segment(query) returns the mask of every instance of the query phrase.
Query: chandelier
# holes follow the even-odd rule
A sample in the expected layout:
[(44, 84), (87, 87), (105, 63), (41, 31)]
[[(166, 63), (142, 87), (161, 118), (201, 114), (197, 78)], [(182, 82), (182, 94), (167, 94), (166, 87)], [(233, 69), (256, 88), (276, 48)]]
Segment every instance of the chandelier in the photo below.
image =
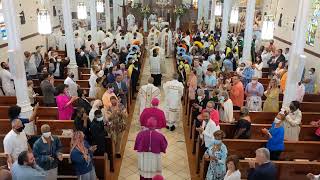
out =
[(217, 2), (216, 4), (215, 11), (215, 16), (221, 16), (222, 14), (222, 7), (221, 2)]
[(238, 7), (233, 7), (231, 12), (230, 19), (230, 23), (233, 24), (237, 24), (238, 23), (239, 15), (239, 11)]
[(273, 17), (271, 16), (267, 16), (263, 22), (261, 34), (261, 39), (264, 40), (271, 40), (273, 39), (274, 31), (274, 24)]
[(104, 5), (103, 0), (97, 0), (96, 4), (97, 12), (98, 13), (103, 13), (104, 11)]
[(86, 7), (84, 3), (85, 2), (80, 2), (77, 7), (77, 13), (78, 19), (87, 19), (87, 12)]
[(40, 9), (38, 13), (38, 30), (39, 34), (51, 34), (52, 32), (51, 22), (50, 17), (49, 11), (46, 9)]

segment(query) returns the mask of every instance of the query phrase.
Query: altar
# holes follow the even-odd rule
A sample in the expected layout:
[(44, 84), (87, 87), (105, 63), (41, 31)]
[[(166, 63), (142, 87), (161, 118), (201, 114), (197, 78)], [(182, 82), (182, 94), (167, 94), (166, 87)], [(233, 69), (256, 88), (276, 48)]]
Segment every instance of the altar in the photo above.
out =
[(169, 22), (165, 22), (161, 19), (163, 18), (158, 18), (158, 21), (151, 21), (150, 24), (152, 28), (153, 26), (157, 28), (158, 30), (162, 30), (164, 27), (169, 26)]

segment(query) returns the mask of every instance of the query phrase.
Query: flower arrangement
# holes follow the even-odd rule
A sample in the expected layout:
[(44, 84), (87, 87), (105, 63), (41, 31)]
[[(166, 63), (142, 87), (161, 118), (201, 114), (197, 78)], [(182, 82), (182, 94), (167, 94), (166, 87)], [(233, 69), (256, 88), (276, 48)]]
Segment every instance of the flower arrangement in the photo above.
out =
[(179, 6), (181, 7), (177, 7), (174, 9), (174, 13), (178, 16), (181, 16), (185, 14), (187, 12), (187, 8), (184, 6)]
[(151, 10), (149, 6), (147, 4), (145, 7), (144, 5), (141, 9), (141, 14), (144, 16), (149, 16), (151, 14)]

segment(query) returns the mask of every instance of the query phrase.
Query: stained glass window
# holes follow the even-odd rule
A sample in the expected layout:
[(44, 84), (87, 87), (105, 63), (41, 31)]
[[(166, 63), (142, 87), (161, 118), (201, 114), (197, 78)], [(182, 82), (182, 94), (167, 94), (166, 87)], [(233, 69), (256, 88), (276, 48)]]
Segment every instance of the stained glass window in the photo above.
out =
[(307, 34), (307, 36), (306, 43), (311, 46), (314, 46), (315, 42), (316, 35), (318, 27), (318, 20), (320, 16), (320, 0), (313, 0), (312, 3), (312, 16), (308, 25)]

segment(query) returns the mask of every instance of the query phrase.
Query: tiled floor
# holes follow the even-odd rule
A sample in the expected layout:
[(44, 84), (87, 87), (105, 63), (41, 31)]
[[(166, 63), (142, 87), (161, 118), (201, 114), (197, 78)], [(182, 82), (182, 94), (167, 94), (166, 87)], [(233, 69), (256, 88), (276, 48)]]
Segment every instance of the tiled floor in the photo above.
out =
[[(161, 130), (166, 137), (169, 145), (168, 146), (167, 153), (162, 155), (162, 163), (163, 169), (162, 174), (166, 180), (187, 180), (191, 179), (190, 174), (188, 160), (187, 152), (184, 133), (183, 128), (182, 122), (180, 119), (177, 129), (173, 132), (171, 132), (166, 129)], [(124, 155), (121, 166), (120, 173), (118, 179), (121, 180), (139, 180), (139, 174), (137, 166), (137, 153), (133, 150), (135, 138), (140, 129), (140, 126), (138, 122), (139, 117), (138, 113), (139, 113), (138, 103), (136, 103), (133, 118), (128, 137), (128, 140), (125, 147)], [(167, 73), (163, 76), (162, 82), (169, 80), (174, 71), (173, 60), (174, 59), (170, 58), (166, 60)], [(149, 61), (147, 57), (145, 63), (143, 73), (141, 80), (142, 85), (146, 84), (147, 80), (150, 75)], [(161, 88), (161, 98), (160, 107), (163, 107), (163, 91)]]

